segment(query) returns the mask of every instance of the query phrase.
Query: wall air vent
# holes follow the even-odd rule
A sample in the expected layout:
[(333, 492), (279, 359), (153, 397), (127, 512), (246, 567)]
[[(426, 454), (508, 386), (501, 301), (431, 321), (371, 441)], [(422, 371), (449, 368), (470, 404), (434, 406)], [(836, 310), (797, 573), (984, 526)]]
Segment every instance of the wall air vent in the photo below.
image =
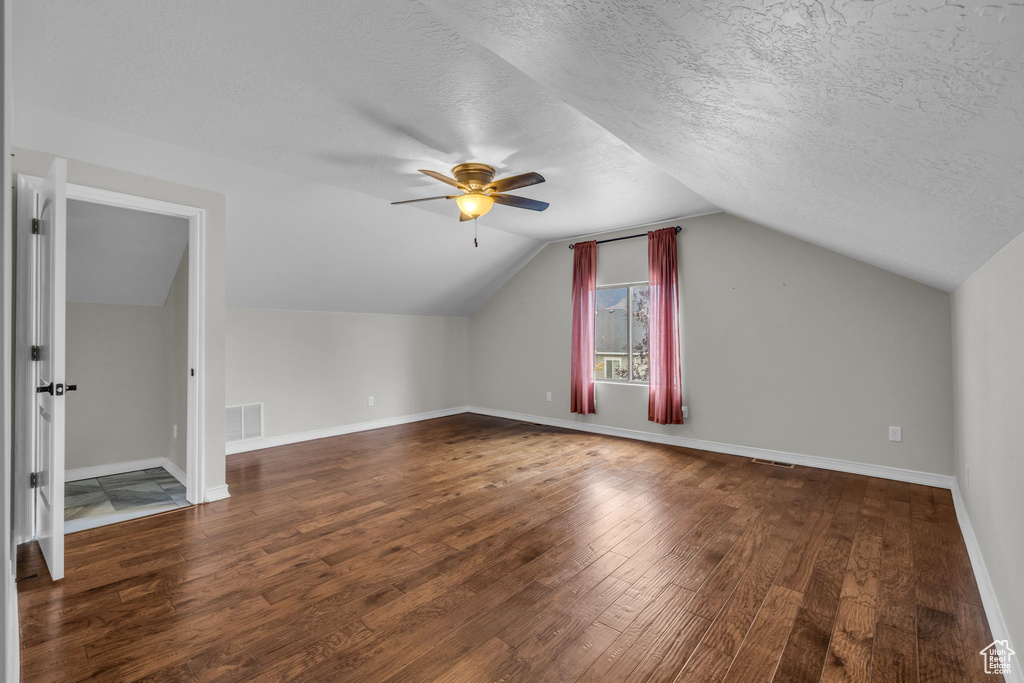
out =
[(776, 467), (793, 469), (794, 465), (790, 463), (785, 463), (765, 460), (754, 458), (753, 457), (752, 462), (756, 464), (768, 465)]
[(226, 407), (226, 441), (229, 443), (259, 438), (263, 438), (263, 403), (258, 403), (244, 405)]

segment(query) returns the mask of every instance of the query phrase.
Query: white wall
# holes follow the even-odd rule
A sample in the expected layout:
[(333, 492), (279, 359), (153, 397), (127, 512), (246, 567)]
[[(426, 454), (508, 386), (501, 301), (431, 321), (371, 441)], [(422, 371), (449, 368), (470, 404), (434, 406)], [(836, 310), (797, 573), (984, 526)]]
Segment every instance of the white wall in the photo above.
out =
[[(266, 437), (275, 437), (445, 409), (465, 405), (467, 382), (468, 322), (467, 318), (239, 309), (228, 309), (226, 359), (227, 405), (264, 402)], [(367, 400), (372, 394), (376, 404), (370, 408)]]
[[(149, 306), (68, 302), (66, 309), (66, 347), (67, 381), (78, 386), (77, 391), (68, 395), (66, 406), (66, 470), (166, 457), (182, 471), (186, 470), (187, 450), (186, 434), (188, 359), (187, 353), (188, 305), (188, 255), (186, 251), (180, 263), (164, 306)], [(173, 425), (178, 425), (178, 437), (173, 437)]]
[[(571, 273), (572, 253), (565, 242), (548, 245), (470, 319), (470, 403), (481, 407), (746, 446), (945, 474), (952, 473), (952, 369), (949, 298), (945, 293), (732, 216), (722, 213), (662, 225), (680, 224), (679, 244), (685, 399), (692, 415), (684, 426), (660, 426), (647, 421), (647, 387), (597, 384), (597, 415), (584, 417), (570, 414), (568, 401)], [(645, 238), (598, 246), (598, 284), (648, 280)], [(903, 427), (903, 443), (888, 442), (888, 425)], [(635, 229), (600, 236), (605, 238), (642, 232)]]
[(68, 303), (66, 307), (66, 381), (78, 385), (78, 391), (69, 394), (66, 403), (66, 470), (161, 457), (167, 453), (167, 434), (166, 385), (164, 379), (164, 311), (162, 307), (113, 304)]
[(963, 283), (952, 295), (956, 391), (955, 458), (957, 480), (1009, 633), (999, 633), (999, 623), (992, 623), (992, 609), (988, 610), (995, 638), (1011, 636), (1018, 654), (1015, 667), (1024, 662), (1024, 584), (1021, 580), (1021, 569), (1024, 564), (1024, 496), (1020, 495), (1024, 478), (1024, 302), (1024, 237), (1018, 237)]
[[(164, 433), (167, 439), (166, 457), (181, 470), (185, 472), (187, 465), (187, 431), (189, 362), (188, 357), (188, 272), (189, 252), (186, 246), (163, 307), (163, 382), (165, 403), (164, 408), (166, 418)], [(177, 437), (172, 436), (177, 425)]]

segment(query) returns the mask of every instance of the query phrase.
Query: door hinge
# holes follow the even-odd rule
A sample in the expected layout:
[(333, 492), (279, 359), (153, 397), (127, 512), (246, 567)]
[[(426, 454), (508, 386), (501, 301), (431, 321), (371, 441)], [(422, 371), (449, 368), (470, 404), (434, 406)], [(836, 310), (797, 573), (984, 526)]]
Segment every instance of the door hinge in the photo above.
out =
[(30, 474), (30, 488), (37, 488), (39, 485), (39, 480), (38, 473), (34, 472)]
[(39, 361), (41, 358), (41, 347), (35, 345), (31, 347), (31, 361)]
[(40, 219), (33, 217), (31, 227), (32, 234), (40, 234)]

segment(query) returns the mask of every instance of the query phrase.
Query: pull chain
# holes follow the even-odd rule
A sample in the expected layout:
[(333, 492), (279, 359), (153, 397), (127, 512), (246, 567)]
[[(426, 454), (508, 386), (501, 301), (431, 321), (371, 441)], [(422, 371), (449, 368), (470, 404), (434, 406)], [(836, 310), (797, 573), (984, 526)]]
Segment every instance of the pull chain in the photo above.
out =
[(477, 247), (479, 246), (477, 236), (478, 238), (478, 229), (476, 221), (476, 219), (474, 219), (474, 246)]

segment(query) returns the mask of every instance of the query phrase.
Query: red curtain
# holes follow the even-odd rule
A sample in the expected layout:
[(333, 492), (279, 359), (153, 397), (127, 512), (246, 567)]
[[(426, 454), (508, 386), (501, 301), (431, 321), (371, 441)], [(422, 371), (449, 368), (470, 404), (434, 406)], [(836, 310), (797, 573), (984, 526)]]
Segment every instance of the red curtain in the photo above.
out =
[(570, 389), (571, 405), (571, 412), (583, 414), (596, 413), (594, 401), (594, 365), (596, 278), (596, 240), (574, 244), (574, 255), (572, 293), (572, 313), (571, 385)]
[(682, 385), (678, 313), (679, 309), (676, 234), (674, 227), (648, 232), (648, 250), (650, 290), (650, 310), (649, 405), (649, 420), (661, 424), (682, 424)]

